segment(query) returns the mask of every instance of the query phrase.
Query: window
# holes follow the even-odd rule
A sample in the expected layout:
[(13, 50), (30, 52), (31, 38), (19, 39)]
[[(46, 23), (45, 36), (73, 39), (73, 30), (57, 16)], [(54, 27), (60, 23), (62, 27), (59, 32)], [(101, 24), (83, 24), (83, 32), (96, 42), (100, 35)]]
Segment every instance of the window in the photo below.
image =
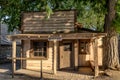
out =
[(88, 54), (89, 52), (89, 42), (87, 41), (80, 41), (80, 54)]
[(71, 43), (64, 43), (64, 51), (72, 51), (72, 48)]
[(38, 41), (34, 41), (32, 42), (33, 46), (32, 44), (33, 50), (33, 57), (38, 57), (47, 58), (47, 42)]

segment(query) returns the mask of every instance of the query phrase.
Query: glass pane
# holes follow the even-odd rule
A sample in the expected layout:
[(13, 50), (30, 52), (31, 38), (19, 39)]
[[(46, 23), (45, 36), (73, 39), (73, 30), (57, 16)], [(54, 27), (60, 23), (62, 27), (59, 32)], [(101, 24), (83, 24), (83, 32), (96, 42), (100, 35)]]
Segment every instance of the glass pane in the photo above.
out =
[(64, 43), (64, 51), (72, 51), (71, 44), (72, 43)]
[(83, 54), (87, 54), (88, 50), (87, 51), (88, 47), (87, 44), (89, 43), (86, 41), (81, 41), (80, 44), (80, 53)]
[(44, 46), (47, 46), (47, 44), (48, 43), (44, 42)]
[(33, 42), (33, 45), (37, 46), (37, 42)]
[(42, 57), (42, 56), (46, 57), (47, 55), (46, 51), (47, 53), (47, 42), (33, 42), (34, 55), (35, 56)]
[(41, 46), (44, 46), (44, 42), (39, 42), (40, 47)]
[(38, 56), (42, 56), (42, 51), (41, 53), (40, 51)]
[(38, 56), (38, 53), (36, 52), (34, 52), (34, 56)]
[(46, 47), (43, 48), (45, 52), (47, 49)]
[(39, 47), (38, 50), (41, 51), (42, 51), (42, 47)]
[(46, 52), (43, 52), (43, 56), (46, 57), (47, 56)]

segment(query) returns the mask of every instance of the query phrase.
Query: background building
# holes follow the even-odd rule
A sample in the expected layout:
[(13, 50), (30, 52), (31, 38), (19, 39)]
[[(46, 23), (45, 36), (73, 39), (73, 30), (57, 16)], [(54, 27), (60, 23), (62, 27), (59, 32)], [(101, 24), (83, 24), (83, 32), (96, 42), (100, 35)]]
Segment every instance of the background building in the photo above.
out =
[[(12, 32), (8, 32), (8, 26), (5, 24), (0, 24), (0, 63), (2, 63), (8, 61), (7, 57), (11, 57), (12, 50), (12, 46), (11, 43), (12, 43), (7, 37), (7, 35), (11, 35), (15, 34), (20, 33), (20, 32), (16, 30)], [(19, 52), (20, 48), (20, 43), (18, 40), (17, 45), (18, 45), (17, 50), (17, 54)]]

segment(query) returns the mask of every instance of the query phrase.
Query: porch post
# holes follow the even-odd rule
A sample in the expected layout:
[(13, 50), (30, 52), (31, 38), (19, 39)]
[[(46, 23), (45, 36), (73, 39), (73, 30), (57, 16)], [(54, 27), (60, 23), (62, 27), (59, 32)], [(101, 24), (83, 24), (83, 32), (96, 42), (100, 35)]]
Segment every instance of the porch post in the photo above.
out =
[(95, 71), (95, 76), (96, 78), (99, 74), (99, 70), (98, 59), (98, 39), (95, 39), (94, 46), (94, 59)]
[(75, 40), (74, 45), (74, 69), (77, 70), (78, 66), (78, 51), (79, 53), (78, 49), (79, 51), (78, 47), (79, 48), (78, 44), (79, 46), (79, 41), (77, 40)]
[(57, 58), (56, 60), (57, 54), (57, 41), (56, 40), (52, 41), (54, 42), (54, 52), (53, 50), (54, 54), (54, 61), (53, 59), (54, 63), (53, 66), (54, 64), (53, 69), (53, 73), (56, 74), (57, 68), (56, 64), (57, 66)]
[(16, 58), (16, 42), (17, 41), (13, 40), (12, 45), (12, 78), (14, 78), (14, 73), (16, 69), (16, 59), (13, 58)]

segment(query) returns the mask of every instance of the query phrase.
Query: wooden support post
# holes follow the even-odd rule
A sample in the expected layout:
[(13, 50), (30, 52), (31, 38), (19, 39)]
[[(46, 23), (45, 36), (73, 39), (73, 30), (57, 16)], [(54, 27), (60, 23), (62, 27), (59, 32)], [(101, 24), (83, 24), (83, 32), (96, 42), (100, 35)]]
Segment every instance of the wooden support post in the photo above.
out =
[(14, 78), (14, 73), (16, 69), (16, 59), (13, 59), (14, 58), (16, 58), (16, 42), (17, 41), (13, 40), (12, 44), (12, 78)]
[(98, 58), (98, 39), (95, 39), (94, 48), (94, 58), (95, 70), (95, 77), (99, 76), (99, 71)]
[(21, 70), (23, 68), (22, 63), (23, 65), (22, 56), (23, 58), (22, 54), (23, 52), (21, 48), (21, 54), (20, 52), (21, 59), (20, 60)]
[(40, 65), (40, 80), (43, 80), (43, 66), (42, 63), (43, 65), (42, 60), (41, 58)]
[(53, 69), (53, 73), (56, 74), (56, 73), (57, 67), (56, 69), (57, 65), (56, 67), (57, 62), (56, 64), (57, 58), (56, 60), (57, 54), (57, 42), (58, 41), (54, 40), (54, 52), (53, 50), (54, 54), (54, 64), (52, 65), (54, 65)]
[(78, 47), (79, 41), (77, 40), (75, 40), (74, 45), (74, 69), (77, 70), (78, 68), (78, 52), (79, 48), (78, 50), (79, 45)]

